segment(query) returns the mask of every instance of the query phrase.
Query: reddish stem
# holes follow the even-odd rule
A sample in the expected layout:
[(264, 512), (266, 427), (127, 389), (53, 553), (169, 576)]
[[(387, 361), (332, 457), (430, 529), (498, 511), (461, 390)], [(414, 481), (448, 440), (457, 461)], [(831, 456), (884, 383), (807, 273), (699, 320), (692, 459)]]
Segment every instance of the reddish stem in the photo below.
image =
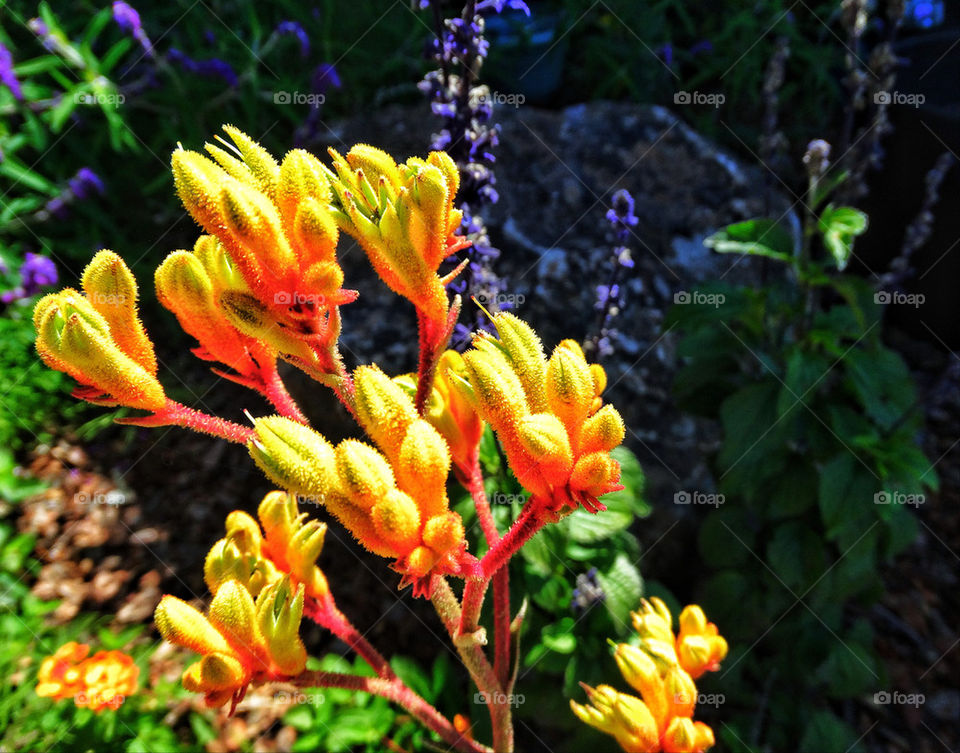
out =
[(256, 436), (253, 428), (243, 426), (221, 418), (198, 411), (168, 399), (166, 405), (160, 410), (148, 416), (117, 419), (116, 423), (147, 427), (154, 427), (174, 425), (188, 428), (239, 444), (245, 444)]
[(379, 677), (392, 680), (396, 676), (389, 663), (363, 636), (342, 612), (337, 607), (331, 595), (327, 594), (324, 599), (307, 599), (304, 605), (304, 614), (322, 627), (327, 629), (346, 643), (372, 667)]
[(511, 664), (510, 604), (509, 570), (506, 566), (496, 572), (493, 577), (494, 635), (494, 671), (502, 688), (507, 689), (510, 682)]
[(427, 400), (432, 391), (438, 361), (449, 341), (460, 312), (460, 299), (457, 295), (448, 310), (446, 321), (441, 324), (437, 321), (427, 318), (419, 308), (416, 309), (418, 322), (419, 344), (417, 389), (415, 399), (415, 404), (418, 415), (423, 415)]
[(264, 368), (261, 373), (263, 381), (263, 394), (277, 410), (280, 415), (303, 424), (307, 425), (308, 421), (288, 391), (278, 371), (275, 359), (268, 368)]
[(490, 578), (508, 563), (510, 559), (546, 522), (539, 514), (534, 500), (528, 501), (520, 515), (508, 531), (482, 558), (480, 563), (485, 577)]
[[(494, 670), (500, 684), (504, 689), (509, 681), (510, 665), (510, 609), (509, 570), (505, 566), (495, 573), (493, 580), (494, 626)], [(479, 521), (488, 544), (491, 549), (501, 540), (484, 487), (484, 481), (479, 462), (479, 451), (475, 449), (471, 462), (471, 472), (468, 485), (468, 489), (474, 501)], [(463, 619), (477, 622), (488, 581), (484, 580), (481, 585), (474, 586), (475, 581), (467, 581), (464, 592), (463, 603)], [(461, 624), (461, 629), (476, 629), (475, 626)], [(480, 599), (475, 606), (474, 599)]]
[(448, 719), (396, 677), (389, 679), (378, 677), (374, 678), (347, 674), (317, 671), (303, 673), (291, 682), (300, 687), (322, 687), (341, 688), (370, 693), (387, 699), (401, 706), (425, 726), (436, 733), (455, 750), (465, 753), (491, 753), (490, 749), (460, 734)]

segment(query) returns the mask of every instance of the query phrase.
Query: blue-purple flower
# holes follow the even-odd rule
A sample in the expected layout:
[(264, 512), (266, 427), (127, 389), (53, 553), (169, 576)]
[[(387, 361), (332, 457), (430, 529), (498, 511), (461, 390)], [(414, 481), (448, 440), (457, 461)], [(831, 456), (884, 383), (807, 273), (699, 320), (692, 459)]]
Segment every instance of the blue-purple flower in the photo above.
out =
[(13, 70), (13, 61), (12, 54), (7, 47), (0, 43), (0, 83), (8, 88), (16, 100), (23, 100), (23, 95), (21, 85)]
[(226, 82), (228, 86), (233, 87), (237, 85), (239, 80), (237, 75), (230, 63), (218, 58), (212, 58), (205, 60), (195, 60), (177, 48), (171, 48), (167, 54), (168, 60), (187, 72), (210, 78), (218, 78)]
[(34, 296), (43, 288), (54, 285), (59, 281), (56, 267), (52, 260), (42, 255), (27, 252), (24, 261), (19, 270), (21, 281), (18, 287), (0, 294), (0, 303), (9, 304), (17, 300)]
[(300, 46), (301, 58), (305, 59), (309, 56), (310, 48), (310, 40), (305, 28), (295, 21), (288, 20), (280, 23), (275, 29), (275, 33), (281, 35), (291, 35), (295, 36)]
[(153, 56), (153, 47), (142, 26), (138, 11), (122, 0), (115, 0), (112, 5), (112, 14), (115, 21), (121, 30), (129, 34), (140, 43), (147, 54)]
[(74, 201), (88, 199), (93, 192), (102, 196), (105, 192), (105, 188), (101, 178), (88, 167), (83, 167), (68, 181), (67, 186), (61, 193), (48, 201), (44, 207), (43, 214), (64, 220), (68, 215), (68, 208)]

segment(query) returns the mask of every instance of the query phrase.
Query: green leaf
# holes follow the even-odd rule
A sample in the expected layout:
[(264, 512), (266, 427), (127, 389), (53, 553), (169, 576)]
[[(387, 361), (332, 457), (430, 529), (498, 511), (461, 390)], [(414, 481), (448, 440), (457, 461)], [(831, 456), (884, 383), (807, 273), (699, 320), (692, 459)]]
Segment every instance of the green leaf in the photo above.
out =
[(541, 642), (547, 649), (560, 654), (571, 654), (577, 649), (577, 638), (572, 632), (575, 622), (572, 617), (566, 617), (558, 622), (545, 626), (541, 632)]
[(410, 687), (429, 702), (433, 703), (433, 684), (425, 672), (413, 658), (398, 655), (391, 658), (390, 665), (399, 677)]
[(734, 506), (728, 506), (710, 512), (701, 526), (698, 536), (699, 547), (703, 557), (712, 568), (741, 567), (756, 561), (750, 553), (755, 544), (755, 533), (748, 520), (747, 512)]
[(356, 746), (379, 743), (389, 730), (395, 716), (388, 706), (371, 706), (370, 708), (354, 709), (345, 709), (334, 715), (327, 726), (326, 749), (331, 753), (346, 753)]
[(289, 725), (301, 732), (309, 732), (314, 726), (314, 716), (312, 706), (305, 704), (300, 704), (292, 707), (283, 717), (283, 723)]
[(827, 206), (819, 218), (818, 227), (823, 236), (824, 244), (830, 252), (839, 270), (844, 270), (849, 262), (855, 237), (865, 232), (868, 224), (867, 215), (861, 211), (850, 207), (835, 207), (831, 204)]
[(806, 730), (799, 744), (798, 753), (824, 753), (824, 751), (842, 751), (852, 753), (858, 753), (863, 749), (858, 744), (859, 735), (849, 726), (828, 711), (817, 711), (807, 720)]
[(616, 557), (611, 567), (605, 572), (598, 573), (598, 581), (605, 594), (604, 605), (619, 630), (626, 630), (629, 625), (629, 612), (638, 607), (643, 594), (643, 583), (642, 578), (637, 568), (625, 554), (619, 553)]
[(720, 253), (735, 253), (768, 257), (784, 261), (792, 261), (795, 246), (793, 236), (787, 227), (775, 220), (764, 218), (758, 218), (731, 224), (705, 239), (704, 245)]

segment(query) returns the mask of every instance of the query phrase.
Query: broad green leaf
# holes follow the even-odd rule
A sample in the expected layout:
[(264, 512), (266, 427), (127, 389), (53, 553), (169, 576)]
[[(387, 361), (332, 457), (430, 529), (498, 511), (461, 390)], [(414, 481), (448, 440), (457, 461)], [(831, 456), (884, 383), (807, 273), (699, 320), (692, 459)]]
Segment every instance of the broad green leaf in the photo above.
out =
[(829, 204), (820, 216), (818, 226), (824, 240), (825, 245), (830, 252), (839, 270), (844, 270), (849, 262), (855, 237), (865, 232), (868, 224), (867, 215), (861, 211), (850, 207), (835, 207)]
[(795, 246), (792, 234), (783, 224), (769, 218), (760, 218), (740, 222), (729, 225), (705, 239), (704, 245), (720, 253), (735, 253), (768, 257), (784, 261), (792, 260)]
[(626, 631), (629, 626), (629, 613), (638, 607), (643, 594), (643, 581), (637, 568), (625, 554), (619, 553), (615, 559), (612, 566), (605, 572), (598, 573), (598, 581), (605, 594), (604, 604), (619, 631)]

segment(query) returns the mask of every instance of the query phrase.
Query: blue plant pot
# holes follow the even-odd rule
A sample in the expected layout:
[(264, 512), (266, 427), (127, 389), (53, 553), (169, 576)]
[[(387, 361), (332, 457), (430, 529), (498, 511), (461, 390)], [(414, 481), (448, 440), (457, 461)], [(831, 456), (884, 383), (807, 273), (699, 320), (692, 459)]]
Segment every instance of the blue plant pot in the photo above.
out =
[(490, 55), (484, 70), (484, 77), (505, 94), (520, 94), (530, 103), (545, 103), (560, 88), (568, 41), (560, 29), (561, 13), (534, 13), (530, 18), (518, 11), (506, 11), (502, 14), (486, 17), (486, 35), (490, 43)]

